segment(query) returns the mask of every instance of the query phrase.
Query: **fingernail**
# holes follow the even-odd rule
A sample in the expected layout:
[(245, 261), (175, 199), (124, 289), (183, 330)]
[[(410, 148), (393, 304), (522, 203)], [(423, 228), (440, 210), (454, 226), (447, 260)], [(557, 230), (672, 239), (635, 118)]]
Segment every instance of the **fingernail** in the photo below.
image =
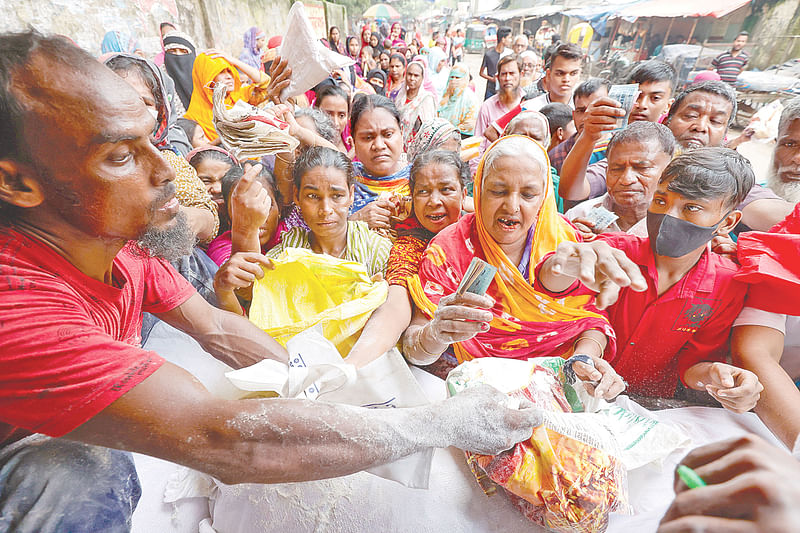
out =
[(557, 264), (553, 266), (553, 272), (560, 273), (562, 269), (561, 265), (559, 264)]
[(481, 326), (481, 329), (484, 331), (488, 331), (490, 328), (489, 324), (485, 323), (484, 322)]

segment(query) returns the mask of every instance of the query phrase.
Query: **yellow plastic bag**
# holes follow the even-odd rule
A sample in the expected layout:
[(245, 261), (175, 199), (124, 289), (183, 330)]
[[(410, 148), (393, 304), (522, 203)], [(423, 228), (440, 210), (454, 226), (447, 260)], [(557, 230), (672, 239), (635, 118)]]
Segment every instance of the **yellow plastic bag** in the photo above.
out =
[(372, 282), (364, 265), (313, 252), (307, 249), (289, 248), (273, 260), (275, 270), (265, 270), (265, 276), (253, 284), (253, 296), (249, 314), (250, 320), (285, 346), (287, 341), (295, 335), (317, 324), (321, 325), (324, 336), (333, 343), (343, 357), (347, 355), (373, 311), (384, 302), (388, 293), (388, 284), (384, 281)]

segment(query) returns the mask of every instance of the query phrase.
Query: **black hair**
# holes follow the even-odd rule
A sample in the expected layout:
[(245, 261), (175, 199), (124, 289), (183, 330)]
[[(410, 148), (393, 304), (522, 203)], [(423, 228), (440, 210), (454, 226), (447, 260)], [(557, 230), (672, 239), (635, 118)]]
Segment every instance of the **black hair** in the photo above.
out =
[(200, 125), (195, 121), (181, 117), (176, 120), (176, 124), (186, 133), (187, 137), (191, 143), (197, 128)]
[(140, 77), (150, 91), (155, 101), (155, 106), (159, 113), (158, 120), (164, 120), (162, 113), (166, 106), (160, 84), (152, 70), (149, 68), (143, 59), (122, 55), (117, 55), (108, 59), (105, 63), (105, 65), (124, 79), (127, 76), (134, 72)]
[(743, 36), (748, 37), (749, 37), (749, 32), (745, 31), (740, 31), (737, 35), (737, 37)]
[(31, 110), (20, 102), (17, 95), (20, 89), (12, 90), (12, 79), (17, 71), (28, 69), (31, 57), (35, 53), (42, 53), (54, 69), (63, 68), (88, 72), (102, 67), (95, 58), (65, 38), (56, 36), (45, 36), (34, 30), (24, 32), (0, 34), (0, 159), (9, 159), (34, 164), (23, 133), (26, 121)]
[(545, 68), (550, 68), (557, 57), (561, 57), (567, 60), (581, 60), (584, 55), (583, 50), (575, 44), (571, 43), (565, 43), (557, 46), (555, 50), (551, 54), (547, 60)]
[(176, 29), (175, 25), (173, 23), (167, 22), (162, 22), (161, 24), (160, 22), (159, 29), (162, 33), (164, 29), (164, 27), (168, 26), (174, 28), (172, 29)]
[(355, 173), (350, 159), (340, 151), (325, 147), (319, 146), (315, 146), (307, 149), (300, 154), (293, 164), (292, 175), (296, 191), (300, 191), (303, 177), (307, 172), (317, 167), (330, 168), (335, 168), (345, 173), (348, 188), (352, 186), (355, 180)]
[[(244, 174), (245, 169), (239, 166), (233, 166), (225, 173), (221, 180), (221, 193), (227, 207), (230, 205), (230, 197), (236, 185)], [(274, 176), (264, 165), (258, 175), (261, 182), (269, 191), (272, 197), (280, 205), (280, 194), (278, 190)], [(258, 164), (256, 161), (251, 163)]]
[(631, 73), (629, 77), (628, 83), (639, 83), (637, 84), (668, 81), (670, 86), (670, 91), (674, 91), (676, 80), (676, 74), (675, 70), (670, 64), (660, 60), (653, 59), (640, 63)]
[(300, 108), (296, 110), (294, 114), (295, 118), (303, 117), (305, 116), (310, 117), (313, 121), (316, 129), (316, 133), (326, 140), (335, 145), (339, 142), (337, 130), (331, 118), (326, 113), (315, 107), (313, 108)]
[(347, 104), (348, 112), (350, 109), (350, 99), (346, 92), (342, 88), (335, 84), (333, 85), (326, 85), (317, 92), (313, 107), (315, 108), (319, 108), (326, 97), (331, 96), (335, 96), (344, 99)]
[(228, 164), (233, 167), (238, 166), (232, 157), (216, 149), (208, 148), (210, 149), (201, 150), (194, 154), (189, 161), (189, 164), (196, 169), (204, 161), (209, 159), (223, 162)]
[(394, 53), (390, 55), (390, 60), (395, 59), (399, 60), (405, 67), (407, 63), (406, 57), (399, 53)]
[(605, 86), (607, 90), (611, 88), (611, 83), (608, 79), (596, 77), (592, 77), (581, 83), (574, 89), (573, 98), (585, 98), (597, 92), (601, 87)]
[(677, 94), (664, 123), (668, 124), (680, 107), (684, 99), (691, 93), (700, 91), (721, 96), (729, 101), (732, 107), (731, 114), (729, 118), (727, 126), (733, 125), (737, 111), (737, 106), (736, 95), (732, 87), (723, 81), (709, 80), (690, 85), (681, 92)]
[(555, 132), (560, 128), (564, 128), (573, 120), (572, 113), (572, 109), (568, 105), (560, 103), (551, 103), (542, 107), (539, 111), (541, 113), (548, 119), (549, 127), (551, 136), (555, 135)]
[(437, 149), (425, 151), (416, 156), (411, 167), (409, 177), (409, 185), (413, 195), (417, 173), (429, 165), (434, 164), (449, 166), (453, 167), (455, 170), (462, 188), (466, 187), (471, 178), (471, 172), (468, 164), (462, 160), (459, 153), (446, 150)]
[(734, 208), (742, 202), (755, 184), (755, 177), (749, 160), (733, 149), (717, 147), (704, 147), (692, 150), (677, 157), (667, 166), (659, 179), (659, 183), (669, 182), (667, 189), (689, 199), (709, 199), (724, 198), (726, 207)]
[(508, 54), (499, 59), (497, 66), (497, 72), (499, 77), (501, 67), (508, 63), (515, 62), (517, 65), (520, 72), (522, 71), (522, 60), (520, 56), (516, 54)]
[(499, 43), (501, 41), (506, 37), (512, 34), (512, 28), (505, 26), (501, 26), (503, 27), (498, 28), (496, 36)]
[(625, 128), (613, 134), (606, 148), (608, 155), (612, 152), (613, 147), (620, 143), (633, 142), (640, 142), (645, 143), (651, 141), (657, 142), (663, 152), (667, 154), (671, 157), (674, 155), (676, 147), (676, 140), (670, 129), (663, 125), (658, 123), (647, 121), (637, 121), (630, 124)]
[(380, 51), (379, 56), (379, 57), (384, 54), (391, 59), (392, 54), (391, 51), (384, 49)]
[(375, 94), (371, 94), (367, 95), (361, 94), (354, 99), (351, 112), (350, 125), (351, 135), (355, 136), (356, 132), (356, 127), (360, 118), (363, 113), (376, 109), (381, 108), (389, 112), (396, 121), (399, 129), (400, 123), (400, 115), (398, 110), (394, 103), (387, 97)]

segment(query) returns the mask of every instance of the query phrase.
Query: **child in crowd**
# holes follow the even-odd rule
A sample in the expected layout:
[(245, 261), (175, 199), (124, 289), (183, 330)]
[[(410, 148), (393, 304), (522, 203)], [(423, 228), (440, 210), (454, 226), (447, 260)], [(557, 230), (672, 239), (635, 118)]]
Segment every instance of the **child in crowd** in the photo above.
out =
[(184, 131), (192, 146), (194, 149), (211, 146), (211, 143), (198, 123), (192, 120), (184, 118), (177, 118), (177, 125)]
[(648, 238), (620, 233), (602, 234), (593, 242), (565, 242), (540, 264), (536, 280), (553, 296), (572, 296), (584, 291), (597, 294), (598, 307), (607, 307), (609, 320), (617, 335), (617, 352), (611, 356), (610, 363), (628, 382), (631, 393), (672, 398), (680, 381), (688, 389), (705, 390), (725, 407), (736, 412), (746, 412), (755, 406), (762, 387), (754, 373), (725, 363), (731, 327), (743, 305), (747, 285), (733, 279), (738, 267), (729, 257), (711, 252), (709, 244), (713, 236), (726, 236), (740, 220), (741, 212), (735, 209), (753, 186), (755, 178), (749, 162), (735, 151), (722, 148), (700, 148), (677, 157), (663, 171), (647, 216)]

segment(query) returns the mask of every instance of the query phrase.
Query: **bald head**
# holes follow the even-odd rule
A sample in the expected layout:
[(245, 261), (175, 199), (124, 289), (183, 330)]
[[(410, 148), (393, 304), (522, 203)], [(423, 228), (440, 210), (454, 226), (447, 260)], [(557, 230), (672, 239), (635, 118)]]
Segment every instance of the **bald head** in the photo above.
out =
[(78, 148), (100, 132), (88, 130), (106, 128), (122, 116), (140, 114), (147, 119), (146, 109), (137, 93), (126, 83), (86, 52), (64, 38), (43, 36), (35, 32), (0, 35), (0, 159), (33, 162), (38, 160), (37, 154)]

